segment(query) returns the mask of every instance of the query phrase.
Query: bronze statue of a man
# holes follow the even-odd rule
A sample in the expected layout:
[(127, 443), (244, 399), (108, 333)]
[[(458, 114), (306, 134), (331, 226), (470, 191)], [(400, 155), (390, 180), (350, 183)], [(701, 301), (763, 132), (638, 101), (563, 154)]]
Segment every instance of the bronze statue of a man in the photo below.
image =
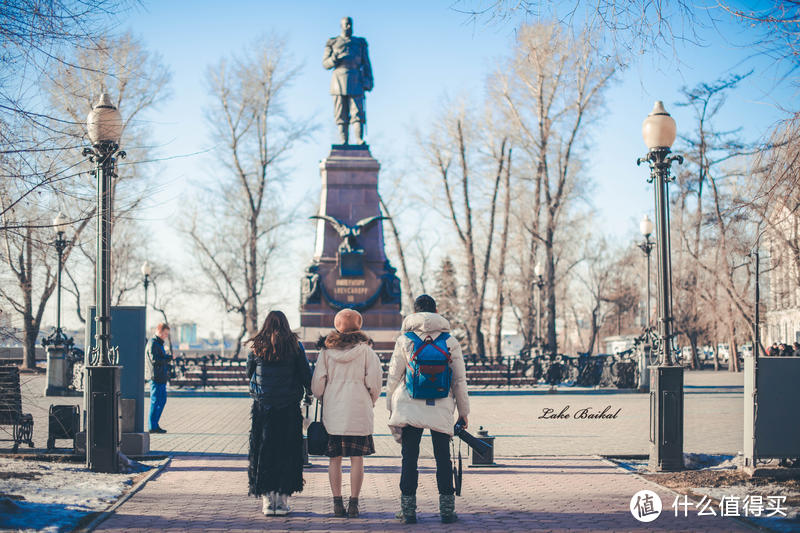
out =
[(365, 92), (373, 89), (373, 77), (368, 52), (366, 39), (352, 35), (352, 18), (344, 17), (341, 21), (341, 34), (326, 41), (323, 63), (324, 68), (333, 70), (330, 90), (334, 100), (334, 114), (342, 144), (348, 144), (349, 134), (349, 124), (354, 125), (355, 144), (364, 145), (363, 132), (366, 121), (365, 104)]

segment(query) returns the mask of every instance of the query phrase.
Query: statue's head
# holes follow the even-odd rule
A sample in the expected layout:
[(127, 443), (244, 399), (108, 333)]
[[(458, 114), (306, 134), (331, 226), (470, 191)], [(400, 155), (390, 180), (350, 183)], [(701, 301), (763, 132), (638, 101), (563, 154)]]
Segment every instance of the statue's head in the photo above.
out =
[(342, 35), (346, 37), (352, 37), (352, 30), (353, 22), (351, 17), (343, 17), (340, 22), (342, 30)]

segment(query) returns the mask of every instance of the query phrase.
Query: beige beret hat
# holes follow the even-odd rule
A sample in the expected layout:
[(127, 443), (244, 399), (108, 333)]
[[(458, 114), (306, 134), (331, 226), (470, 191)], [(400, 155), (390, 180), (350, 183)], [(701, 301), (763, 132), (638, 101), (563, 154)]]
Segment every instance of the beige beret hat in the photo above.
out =
[(341, 309), (336, 315), (334, 319), (334, 327), (338, 332), (343, 333), (357, 331), (361, 329), (363, 322), (362, 316), (359, 312), (352, 309)]

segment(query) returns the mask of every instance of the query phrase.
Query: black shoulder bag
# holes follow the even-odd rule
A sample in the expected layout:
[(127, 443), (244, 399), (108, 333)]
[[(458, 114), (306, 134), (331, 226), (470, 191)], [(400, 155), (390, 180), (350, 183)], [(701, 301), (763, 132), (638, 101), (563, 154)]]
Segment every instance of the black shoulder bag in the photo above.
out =
[[(327, 453), (329, 435), (322, 421), (322, 401), (318, 400), (316, 401), (314, 421), (310, 423), (307, 432), (307, 437), (308, 451), (309, 455), (321, 456)], [(319, 411), (319, 420), (316, 418)]]

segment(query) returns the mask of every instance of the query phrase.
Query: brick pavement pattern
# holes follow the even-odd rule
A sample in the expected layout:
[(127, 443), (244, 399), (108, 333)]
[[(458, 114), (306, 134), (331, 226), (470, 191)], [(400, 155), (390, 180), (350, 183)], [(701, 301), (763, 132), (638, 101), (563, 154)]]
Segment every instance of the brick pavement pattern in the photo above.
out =
[[(291, 500), (292, 514), (287, 517), (264, 517), (260, 511), (260, 500), (246, 497), (246, 458), (241, 456), (175, 456), (169, 466), (100, 525), (99, 531), (373, 531), (575, 531), (708, 531), (731, 532), (748, 530), (739, 523), (727, 518), (690, 515), (674, 517), (671, 507), (673, 496), (599, 458), (571, 456), (498, 459), (499, 467), (465, 471), (463, 495), (455, 500), (460, 521), (451, 525), (441, 524), (438, 518), (438, 501), (432, 460), (421, 460), (418, 499), (418, 525), (404, 526), (392, 517), (399, 506), (399, 458), (366, 458), (366, 474), (361, 496), (362, 517), (358, 519), (332, 518), (332, 506), (324, 458), (314, 458), (315, 467), (305, 471), (306, 489)], [(662, 499), (664, 511), (653, 523), (638, 523), (629, 512), (630, 498), (644, 488), (655, 490)], [(346, 474), (344, 494), (348, 494)]]
[[(645, 454), (649, 453), (648, 434), (649, 400), (647, 394), (569, 394), (568, 388), (557, 393), (526, 396), (472, 396), (470, 422), (472, 433), (482, 425), (498, 438), (496, 454), (506, 456), (541, 455), (604, 455)], [(221, 454), (246, 454), (250, 424), (250, 398), (169, 397), (161, 424), (170, 432), (164, 435), (151, 435), (151, 450), (158, 453)], [(684, 452), (737, 454), (742, 449), (743, 429), (743, 391), (715, 387), (742, 386), (742, 374), (704, 371), (686, 373), (686, 385), (705, 387), (698, 389), (687, 388), (685, 399)], [(47, 437), (47, 413), (50, 404), (75, 404), (83, 406), (82, 397), (44, 397), (45, 375), (25, 375), (22, 381), (23, 410), (34, 415), (34, 442), (38, 448), (44, 448)], [(544, 408), (559, 410), (568, 405), (571, 411), (584, 407), (601, 410), (608, 405), (622, 410), (617, 420), (543, 420), (537, 418)], [(399, 447), (388, 434), (385, 398), (380, 398), (375, 410), (375, 443), (378, 456), (399, 456)], [(423, 439), (421, 454), (432, 458), (430, 439)], [(145, 413), (149, 411), (149, 396), (145, 397)], [(69, 441), (60, 440), (56, 446), (69, 446)]]

